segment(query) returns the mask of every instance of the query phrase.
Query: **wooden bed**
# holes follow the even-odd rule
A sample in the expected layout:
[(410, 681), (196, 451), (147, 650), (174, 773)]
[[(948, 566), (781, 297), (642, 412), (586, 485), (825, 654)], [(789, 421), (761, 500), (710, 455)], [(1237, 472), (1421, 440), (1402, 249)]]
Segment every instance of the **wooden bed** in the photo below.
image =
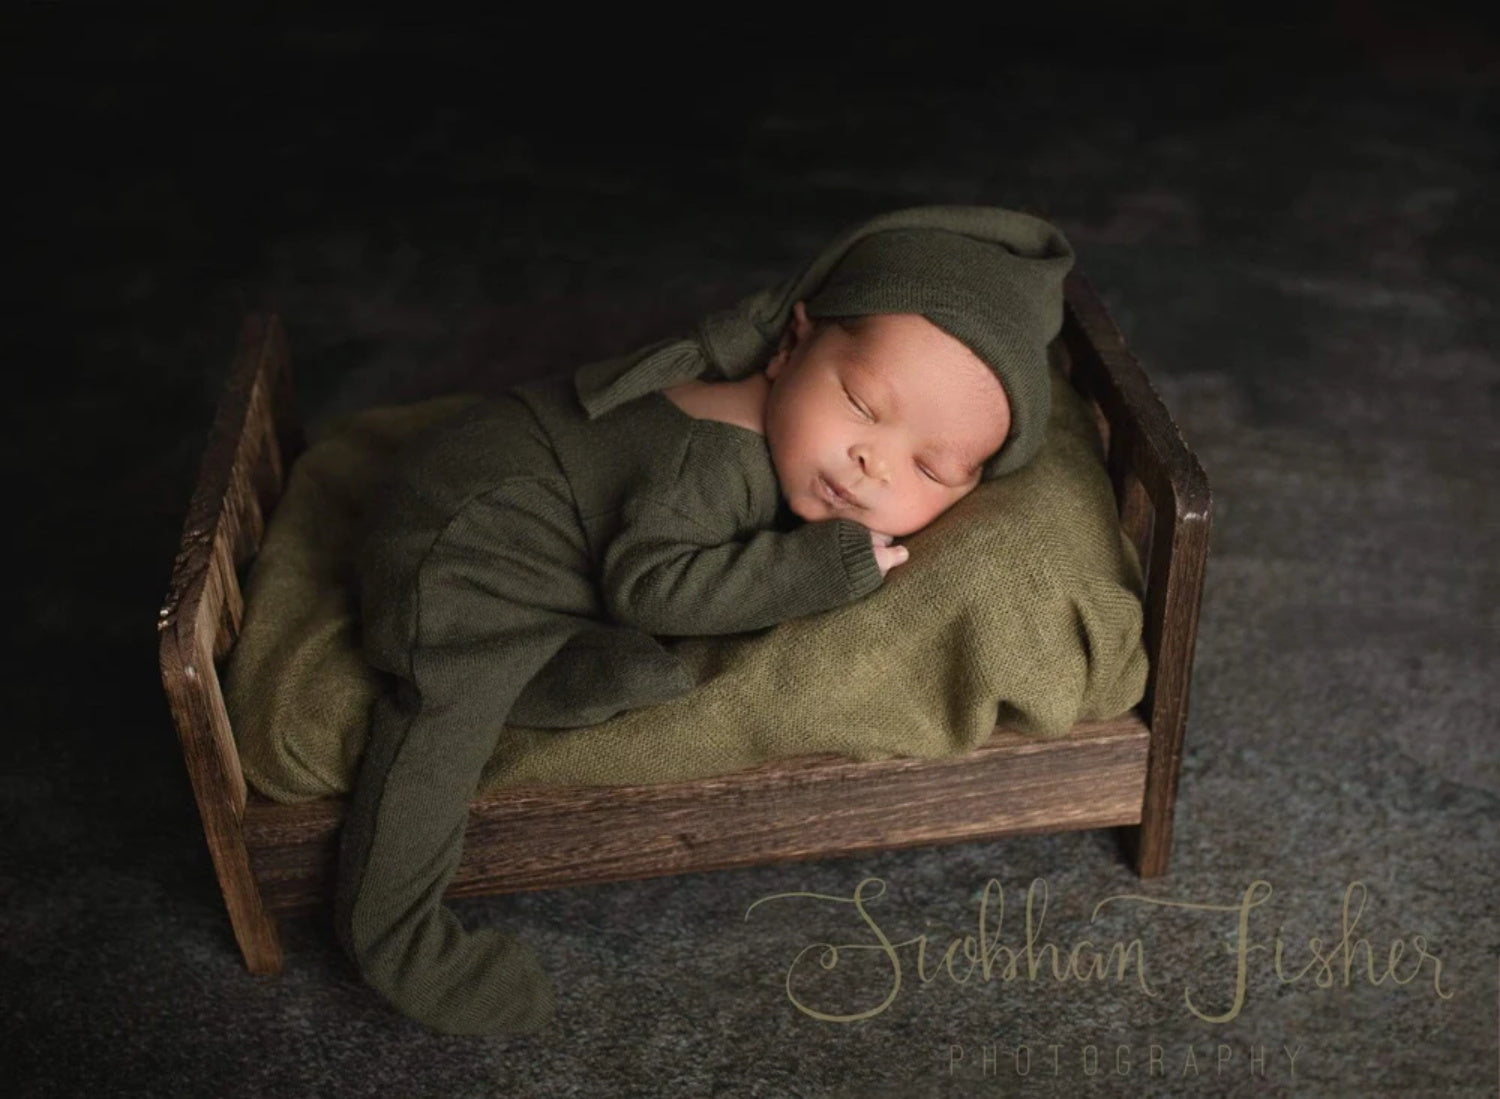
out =
[[(998, 728), (989, 742), (965, 757), (857, 763), (838, 756), (806, 756), (715, 778), (668, 785), (516, 788), (472, 802), (461, 864), (446, 894), (450, 897), (559, 887), (1039, 832), (1119, 826), (1138, 874), (1152, 878), (1167, 870), (1210, 519), (1210, 495), (1205, 474), (1090, 286), (1076, 273), (1069, 278), (1062, 344), (1066, 372), (1096, 413), (1122, 522), (1140, 555), (1146, 578), (1144, 641), (1151, 665), (1145, 696), (1136, 710), (1109, 721), (1081, 723), (1064, 738), (1044, 742)], [(282, 330), (274, 314), (247, 318), (234, 365), (214, 420), (159, 623), (162, 678), (233, 931), (251, 973), (276, 975), (283, 965), (274, 913), (325, 904), (332, 895), (342, 799), (280, 805), (247, 788), (220, 686), (220, 670), (237, 636), (244, 607), (239, 577), (254, 555), (291, 464), (304, 447)]]

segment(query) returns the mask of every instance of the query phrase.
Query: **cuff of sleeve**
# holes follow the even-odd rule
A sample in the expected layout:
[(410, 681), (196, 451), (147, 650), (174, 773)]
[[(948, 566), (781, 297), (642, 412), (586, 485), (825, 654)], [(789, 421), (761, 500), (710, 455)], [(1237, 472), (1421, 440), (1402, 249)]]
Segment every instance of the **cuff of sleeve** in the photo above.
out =
[(869, 530), (850, 519), (838, 519), (838, 546), (849, 586), (851, 599), (858, 599), (879, 587), (883, 579), (876, 560)]

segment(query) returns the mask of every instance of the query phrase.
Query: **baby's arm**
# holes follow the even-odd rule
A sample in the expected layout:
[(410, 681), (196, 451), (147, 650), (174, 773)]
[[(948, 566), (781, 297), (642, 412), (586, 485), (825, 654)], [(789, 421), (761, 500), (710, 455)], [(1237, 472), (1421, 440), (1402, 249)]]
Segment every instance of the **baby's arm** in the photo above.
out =
[(602, 581), (607, 609), (616, 620), (655, 634), (680, 635), (724, 634), (759, 629), (792, 618), (827, 610), (857, 600), (877, 588), (889, 568), (905, 550), (889, 545), (889, 536), (873, 534), (858, 523), (844, 518), (804, 524), (788, 532), (716, 530), (659, 502), (640, 501), (627, 513), (625, 525), (606, 551)]

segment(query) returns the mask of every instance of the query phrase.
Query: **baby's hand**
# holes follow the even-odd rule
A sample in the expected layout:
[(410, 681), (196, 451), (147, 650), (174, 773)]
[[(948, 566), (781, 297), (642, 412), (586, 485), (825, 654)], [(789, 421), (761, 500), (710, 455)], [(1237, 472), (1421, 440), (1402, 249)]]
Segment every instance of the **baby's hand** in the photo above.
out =
[(909, 552), (905, 546), (894, 546), (892, 536), (871, 531), (872, 547), (882, 578), (895, 566), (905, 562), (909, 556)]

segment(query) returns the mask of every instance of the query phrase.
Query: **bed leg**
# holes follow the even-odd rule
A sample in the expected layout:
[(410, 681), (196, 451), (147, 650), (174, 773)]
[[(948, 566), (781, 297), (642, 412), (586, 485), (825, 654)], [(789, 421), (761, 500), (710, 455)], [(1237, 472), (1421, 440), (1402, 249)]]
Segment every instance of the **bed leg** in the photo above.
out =
[[(1132, 863), (1138, 876), (1144, 879), (1160, 877), (1168, 872), (1172, 846), (1176, 795), (1180, 761), (1176, 752), (1163, 751), (1164, 746), (1180, 746), (1182, 739), (1181, 707), (1172, 716), (1158, 714), (1143, 792), (1140, 824), (1121, 827), (1120, 837), (1127, 859)], [(1163, 735), (1169, 729), (1173, 735)]]
[(234, 928), (248, 971), (255, 976), (276, 977), (282, 973), (283, 960), (275, 921), (273, 917), (266, 917), (263, 926), (258, 928)]
[(237, 860), (239, 864), (229, 876), (225, 874), (225, 867), (217, 867), (233, 932), (249, 972), (258, 976), (278, 976), (283, 970), (283, 957), (276, 920), (265, 908), (257, 885), (250, 870), (248, 859), (242, 846)]
[(1132, 864), (1138, 876), (1144, 879), (1160, 877), (1168, 872), (1171, 850), (1171, 820), (1144, 822), (1140, 825), (1122, 827), (1119, 831), (1119, 837), (1126, 857)]
[(218, 804), (208, 808), (200, 798), (199, 807), (203, 816), (210, 854), (225, 903), (233, 933), (249, 972), (258, 976), (277, 976), (283, 970), (283, 957), (276, 920), (264, 904), (250, 861), (240, 820), (229, 807)]

